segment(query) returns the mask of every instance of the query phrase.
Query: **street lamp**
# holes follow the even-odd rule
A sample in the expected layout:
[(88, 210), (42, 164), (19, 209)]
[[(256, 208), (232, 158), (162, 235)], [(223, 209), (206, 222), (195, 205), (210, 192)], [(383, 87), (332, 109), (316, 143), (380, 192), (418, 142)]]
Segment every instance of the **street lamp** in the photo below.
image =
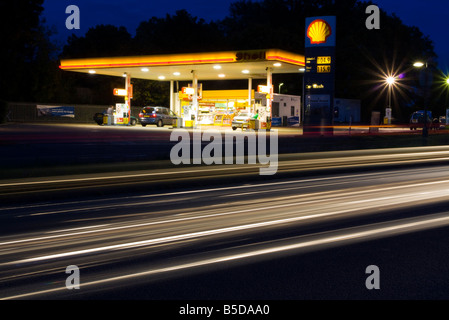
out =
[(392, 91), (392, 87), (395, 83), (396, 82), (396, 78), (392, 76), (388, 76), (386, 79), (386, 82), (388, 86), (388, 99), (389, 103), (387, 108), (386, 111), (386, 116), (388, 120), (388, 124), (390, 124), (391, 120), (391, 114), (392, 110), (391, 107)]
[(395, 77), (390, 76), (390, 78), (389, 76), (386, 80), (389, 85), (390, 85), (394, 84), (396, 80)]
[(285, 83), (280, 83), (279, 86), (279, 95), (281, 92), (281, 88), (284, 84)]
[(428, 78), (427, 71), (428, 73), (428, 64), (427, 62), (417, 61), (412, 65), (416, 68), (420, 69), (424, 67), (424, 72), (427, 74), (424, 74), (425, 83), (424, 84), (425, 88), (424, 99), (424, 105), (425, 103), (424, 110), (424, 123), (423, 132), (422, 134), (424, 138), (428, 137), (428, 129), (427, 122), (428, 114), (427, 116), (428, 109), (428, 105), (427, 107), (428, 101), (428, 92), (430, 85)]
[(426, 64), (424, 63), (419, 61), (417, 62), (416, 62), (412, 65), (415, 67), (420, 68), (424, 66)]
[(387, 83), (389, 87), (389, 106), (391, 109), (391, 89), (393, 85), (394, 85), (396, 81), (395, 77), (389, 76), (386, 80)]

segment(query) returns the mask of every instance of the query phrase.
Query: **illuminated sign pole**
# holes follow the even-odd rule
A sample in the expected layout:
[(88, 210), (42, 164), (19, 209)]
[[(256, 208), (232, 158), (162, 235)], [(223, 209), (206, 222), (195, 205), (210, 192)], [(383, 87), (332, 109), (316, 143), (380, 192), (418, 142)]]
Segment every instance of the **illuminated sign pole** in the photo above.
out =
[(266, 123), (270, 122), (272, 118), (272, 105), (273, 95), (272, 76), (272, 70), (273, 69), (269, 68), (267, 70), (267, 87), (268, 87), (270, 91), (267, 96), (267, 106), (266, 118), (264, 119)]
[[(121, 89), (115, 88), (113, 91), (114, 96), (119, 96), (124, 97), (125, 104), (116, 104), (116, 115), (114, 122), (114, 124), (117, 120), (117, 124), (125, 124), (130, 125), (131, 113), (131, 100), (133, 97), (133, 86), (131, 83), (131, 76), (128, 74), (126, 74), (125, 89)], [(127, 118), (127, 121), (124, 120)]]
[(194, 124), (194, 128), (197, 128), (199, 112), (198, 93), (198, 77), (196, 71), (192, 71), (193, 75), (193, 93), (194, 91), (193, 98), (193, 110), (195, 115)]
[(128, 116), (128, 125), (130, 124), (131, 114), (131, 100), (133, 95), (132, 90), (133, 89), (131, 83), (131, 76), (130, 74), (126, 74), (126, 85), (125, 89), (126, 91), (125, 102), (127, 110)]
[(324, 17), (314, 17), (306, 19), (305, 52), (306, 68), (304, 76), (304, 101), (305, 106), (304, 111), (304, 135), (308, 134), (333, 135), (333, 123), (335, 87), (335, 57), (336, 35), (336, 16), (326, 16)]
[(273, 81), (269, 80), (267, 82), (271, 85), (259, 85), (258, 88), (257, 93), (261, 93), (266, 95), (266, 110), (259, 113), (259, 117), (261, 129), (271, 130), (271, 117), (272, 111), (273, 91), (274, 93), (273, 88), (272, 82)]

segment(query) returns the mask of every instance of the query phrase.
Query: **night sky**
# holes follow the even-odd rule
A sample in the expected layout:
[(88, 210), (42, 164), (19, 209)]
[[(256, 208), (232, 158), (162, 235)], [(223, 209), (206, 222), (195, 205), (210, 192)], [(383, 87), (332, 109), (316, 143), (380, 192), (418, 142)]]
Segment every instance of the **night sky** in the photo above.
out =
[[(125, 1), (107, 0), (45, 0), (44, 5), (45, 9), (44, 16), (49, 26), (54, 26), (58, 33), (56, 40), (62, 45), (70, 34), (74, 33), (79, 36), (83, 36), (89, 28), (99, 24), (111, 24), (119, 26), (125, 26), (130, 33), (134, 34), (136, 29), (140, 22), (145, 21), (154, 16), (163, 18), (167, 13), (173, 15), (177, 10), (185, 9), (194, 16), (208, 21), (224, 19), (229, 13), (229, 5), (236, 0), (187, 0), (129, 0)], [(439, 66), (445, 71), (449, 71), (449, 43), (447, 35), (449, 28), (449, 0), (393, 0), (375, 0), (379, 7), (389, 13), (395, 13), (407, 25), (416, 26), (434, 42), (435, 50), (439, 57)], [(65, 12), (66, 7), (73, 4), (77, 5), (81, 12), (81, 30), (69, 30), (65, 29), (65, 21), (68, 16)]]

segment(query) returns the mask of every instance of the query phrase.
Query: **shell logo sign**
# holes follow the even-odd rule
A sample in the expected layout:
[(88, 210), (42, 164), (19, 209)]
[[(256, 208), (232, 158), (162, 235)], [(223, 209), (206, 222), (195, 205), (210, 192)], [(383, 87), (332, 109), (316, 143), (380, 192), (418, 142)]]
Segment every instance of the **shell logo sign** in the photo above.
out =
[(335, 47), (336, 43), (337, 25), (336, 16), (320, 16), (318, 17), (310, 17), (306, 18), (305, 35), (305, 48), (316, 47)]
[(326, 43), (327, 39), (332, 35), (332, 30), (331, 26), (324, 20), (322, 19), (318, 19), (310, 23), (308, 28), (307, 31), (307, 36), (310, 40), (312, 45), (313, 44), (321, 44)]

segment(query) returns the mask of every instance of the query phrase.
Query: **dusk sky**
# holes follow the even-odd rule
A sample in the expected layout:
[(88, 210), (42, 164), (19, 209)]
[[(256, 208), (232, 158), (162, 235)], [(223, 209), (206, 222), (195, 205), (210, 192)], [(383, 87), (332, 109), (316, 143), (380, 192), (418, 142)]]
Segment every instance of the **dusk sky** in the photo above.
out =
[[(208, 21), (222, 19), (228, 15), (230, 3), (236, 0), (191, 0), (187, 1), (175, 0), (150, 1), (136, 0), (120, 1), (108, 0), (45, 0), (44, 4), (45, 10), (44, 15), (49, 26), (55, 26), (58, 32), (57, 41), (64, 42), (70, 34), (74, 33), (79, 36), (83, 36), (89, 28), (99, 24), (111, 24), (119, 26), (125, 26), (132, 35), (141, 21), (145, 21), (154, 16), (163, 17), (167, 14), (174, 14), (177, 10), (185, 9), (194, 16)], [(379, 7), (389, 13), (395, 13), (407, 25), (416, 26), (434, 42), (435, 50), (439, 57), (440, 67), (445, 71), (449, 71), (449, 42), (447, 38), (447, 30), (449, 30), (449, 0), (428, 0), (424, 1), (398, 0), (375, 0)], [(77, 5), (81, 12), (81, 30), (68, 31), (65, 27), (65, 21), (68, 16), (65, 12), (66, 7), (73, 4)]]

